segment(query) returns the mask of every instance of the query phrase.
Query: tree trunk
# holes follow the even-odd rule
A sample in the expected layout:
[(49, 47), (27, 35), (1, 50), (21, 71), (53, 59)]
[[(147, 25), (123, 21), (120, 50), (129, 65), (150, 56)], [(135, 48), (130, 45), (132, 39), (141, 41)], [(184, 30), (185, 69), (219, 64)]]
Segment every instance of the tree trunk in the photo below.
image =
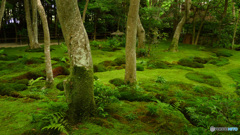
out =
[(142, 25), (139, 15), (138, 14), (137, 23), (137, 29), (138, 43), (138, 49), (142, 49), (145, 48), (145, 31)]
[(194, 7), (194, 11), (193, 22), (193, 28), (192, 41), (192, 45), (194, 45), (195, 38), (196, 30), (196, 15), (197, 9), (198, 8)]
[(85, 18), (88, 5), (89, 1), (90, 0), (86, 0), (86, 2), (83, 13), (83, 22), (85, 22)]
[(93, 39), (96, 40), (97, 32), (97, 20), (98, 16), (96, 12), (94, 19), (94, 33), (93, 37), (94, 35)]
[(44, 34), (44, 48), (46, 69), (46, 87), (50, 88), (53, 84), (54, 79), (53, 78), (52, 66), (51, 62), (50, 47), (50, 36), (48, 24), (46, 15), (43, 7), (40, 0), (37, 0), (37, 7), (42, 23)]
[(136, 40), (137, 28), (137, 24), (139, 9), (140, 0), (130, 0), (130, 4), (128, 16), (127, 23), (127, 29), (126, 46), (126, 60), (125, 77), (125, 82), (128, 83), (132, 84), (136, 83), (137, 79), (136, 81)]
[(35, 47), (33, 48), (41, 48), (38, 42), (38, 23), (37, 8), (37, 1), (36, 0), (32, 0), (32, 25), (33, 23), (32, 27), (33, 25), (34, 40), (35, 44), (34, 42)]
[[(228, 0), (225, 0), (224, 12), (223, 10), (223, 12), (220, 20), (219, 23), (218, 33), (220, 33), (221, 33), (222, 27), (221, 28), (223, 20), (227, 14), (228, 2)], [(219, 35), (221, 34), (217, 34)], [(218, 38), (219, 38), (219, 37), (218, 36)]]
[(66, 98), (69, 105), (68, 116), (69, 121), (75, 124), (94, 113), (95, 107), (94, 97), (93, 84), (94, 78), (93, 80), (92, 60), (91, 51), (88, 36), (84, 27), (80, 12), (78, 6), (77, 0), (57, 0), (56, 2), (57, 8), (57, 12), (62, 29), (65, 41), (68, 47), (69, 52), (70, 64), (70, 74), (67, 80), (64, 81), (64, 87), (66, 94)]
[(235, 22), (236, 14), (236, 10), (235, 12), (236, 8), (235, 10), (235, 4), (234, 0), (232, 0), (232, 7), (233, 19), (234, 23)]
[(1, 4), (0, 15), (0, 28), (1, 30), (2, 19), (4, 14), (6, 2), (6, 0), (2, 0)]
[(168, 50), (172, 52), (177, 52), (178, 50), (178, 44), (180, 36), (183, 26), (185, 23), (189, 15), (190, 10), (191, 6), (191, 0), (185, 0), (185, 13), (180, 22), (179, 22), (174, 34), (171, 45), (170, 46)]
[(208, 4), (207, 8), (202, 19), (198, 32), (196, 38), (194, 42), (195, 42), (194, 45), (197, 45), (198, 43), (198, 42), (202, 28), (205, 21), (205, 19), (207, 15), (208, 11), (210, 7), (210, 4)]
[(238, 10), (239, 14), (235, 24), (234, 32), (233, 37), (232, 45), (232, 49), (234, 49), (234, 46), (235, 42), (234, 44), (236, 35), (237, 30), (240, 17), (240, 9), (239, 12)]

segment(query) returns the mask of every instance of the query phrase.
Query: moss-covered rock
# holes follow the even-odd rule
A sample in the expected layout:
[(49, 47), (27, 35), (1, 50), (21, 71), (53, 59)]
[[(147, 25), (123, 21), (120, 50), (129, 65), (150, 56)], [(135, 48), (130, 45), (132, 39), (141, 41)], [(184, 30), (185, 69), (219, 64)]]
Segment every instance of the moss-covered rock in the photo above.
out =
[(115, 78), (113, 79), (108, 82), (116, 86), (120, 86), (125, 84), (123, 79), (117, 78)]
[(59, 82), (56, 86), (56, 88), (60, 90), (60, 91), (64, 91), (64, 88), (63, 81)]
[(114, 59), (113, 63), (114, 61), (118, 66), (122, 66), (121, 65), (126, 63), (126, 59), (125, 56), (121, 56), (123, 57), (119, 57), (115, 59)]
[(214, 74), (209, 73), (197, 72), (190, 72), (185, 75), (186, 77), (187, 78), (194, 81), (207, 84), (215, 87), (220, 87), (222, 86), (220, 81), (218, 77)]
[(219, 51), (215, 54), (219, 57), (221, 56), (228, 57), (234, 56), (228, 51)]
[(142, 64), (137, 64), (136, 66), (136, 70), (139, 71), (144, 71), (144, 66), (140, 65)]
[(209, 61), (208, 63), (218, 66), (223, 66), (229, 64), (229, 60), (227, 58), (221, 57), (217, 57), (219, 58), (215, 58)]
[(190, 58), (183, 58), (179, 60), (178, 64), (184, 66), (195, 68), (204, 68), (204, 65), (201, 63), (199, 63)]

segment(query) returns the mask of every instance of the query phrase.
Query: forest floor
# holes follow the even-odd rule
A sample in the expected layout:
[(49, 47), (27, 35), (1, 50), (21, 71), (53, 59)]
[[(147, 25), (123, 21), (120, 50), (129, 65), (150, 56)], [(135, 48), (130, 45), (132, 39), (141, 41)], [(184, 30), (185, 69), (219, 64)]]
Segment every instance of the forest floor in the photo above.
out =
[[(95, 73), (95, 98), (98, 108), (98, 112), (97, 116), (90, 119), (73, 127), (63, 122), (64, 113), (67, 109), (62, 83), (69, 73), (68, 69), (69, 67), (67, 51), (63, 45), (55, 46), (51, 46), (51, 53), (55, 85), (50, 89), (44, 88), (45, 67), (43, 49), (36, 52), (27, 51), (27, 47), (9, 48), (0, 48), (0, 135), (7, 135), (58, 134), (67, 130), (73, 135), (90, 135), (94, 134), (103, 135), (109, 134), (124, 135), (128, 134), (135, 135), (153, 135), (157, 134), (162, 135), (177, 134), (188, 135), (239, 134), (239, 132), (210, 132), (210, 126), (221, 127), (236, 127), (240, 128), (240, 86), (236, 86), (240, 81), (240, 52), (232, 50), (212, 48), (182, 44), (179, 45), (179, 52), (175, 53), (165, 51), (168, 47), (170, 42), (165, 41), (151, 47), (151, 52), (149, 56), (141, 57), (137, 58), (137, 86), (133, 88), (121, 83), (125, 74), (124, 65), (124, 59), (125, 51), (123, 47), (113, 52), (106, 51), (93, 47), (92, 50), (92, 55)], [(52, 127), (57, 128), (54, 130), (47, 130)]]

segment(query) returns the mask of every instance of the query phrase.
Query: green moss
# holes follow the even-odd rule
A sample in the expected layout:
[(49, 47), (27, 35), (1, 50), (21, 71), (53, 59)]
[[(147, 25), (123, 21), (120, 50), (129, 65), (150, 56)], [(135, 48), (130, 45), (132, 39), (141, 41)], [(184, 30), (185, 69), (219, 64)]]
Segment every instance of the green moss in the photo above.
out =
[(103, 64), (99, 64), (97, 65), (93, 65), (94, 72), (103, 72), (107, 71), (107, 69)]
[(69, 121), (73, 123), (73, 124), (77, 123), (82, 120), (94, 114), (95, 110), (94, 94), (93, 81), (94, 81), (93, 74), (92, 70), (88, 70), (84, 67), (80, 67), (74, 66), (72, 69), (71, 73), (67, 80), (65, 84), (66, 92), (66, 98), (69, 105), (68, 116)]
[(223, 66), (229, 64), (229, 60), (228, 59), (223, 57), (218, 57), (220, 58), (216, 58), (209, 61), (209, 63), (217, 66)]
[(147, 68), (149, 69), (153, 68), (160, 69), (166, 69), (170, 67), (169, 65), (171, 64), (165, 61), (153, 60), (149, 60), (147, 63)]
[(139, 71), (144, 71), (144, 66), (140, 65), (142, 64), (137, 64), (136, 66), (136, 70)]
[(28, 85), (29, 80), (27, 79), (23, 79), (21, 80), (17, 80), (16, 83)]
[(229, 52), (230, 51), (223, 50), (225, 51), (219, 51), (215, 54), (219, 57), (221, 56), (228, 57), (234, 56)]
[(207, 58), (195, 57), (194, 56), (193, 61), (199, 63), (205, 64), (210, 60)]
[(235, 82), (240, 83), (240, 68), (236, 68), (238, 69), (233, 69), (231, 70), (227, 73)]
[(114, 62), (119, 66), (121, 66), (121, 65), (126, 63), (126, 59), (125, 56), (121, 56), (123, 57), (119, 57), (115, 59), (114, 58)]
[(0, 55), (0, 60), (7, 61), (14, 61), (18, 59), (19, 57), (20, 56), (14, 55), (8, 55), (10, 56), (6, 55)]
[(199, 63), (195, 61), (191, 58), (183, 58), (179, 60), (178, 64), (184, 66), (195, 68), (204, 68), (204, 65), (201, 63)]
[(60, 91), (64, 91), (64, 87), (63, 82), (59, 82), (56, 86), (56, 88), (60, 90)]
[[(43, 48), (31, 49), (26, 49), (25, 52), (44, 52), (44, 48), (42, 47)], [(51, 47), (50, 50), (51, 51), (55, 50), (55, 49)]]
[(99, 64), (106, 66), (104, 67), (115, 66), (118, 64), (112, 61), (104, 61), (100, 63)]
[(115, 79), (112, 79), (108, 82), (116, 86), (120, 86), (125, 84), (123, 79), (117, 78), (113, 78)]
[(216, 75), (214, 74), (199, 72), (192, 72), (188, 73), (185, 75), (186, 77), (187, 78), (194, 81), (202, 83), (205, 83), (212, 86), (216, 87), (220, 87), (222, 86), (220, 81)]

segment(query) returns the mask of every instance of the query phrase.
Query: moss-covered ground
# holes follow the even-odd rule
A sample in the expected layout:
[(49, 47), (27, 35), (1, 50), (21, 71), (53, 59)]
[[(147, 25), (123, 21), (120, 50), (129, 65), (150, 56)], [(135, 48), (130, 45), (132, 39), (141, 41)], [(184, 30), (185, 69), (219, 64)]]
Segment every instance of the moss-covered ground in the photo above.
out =
[[(137, 64), (141, 66), (141, 70), (137, 71), (137, 77), (138, 85), (134, 88), (120, 84), (124, 78), (125, 73), (123, 61), (118, 59), (124, 58), (125, 52), (124, 48), (113, 52), (103, 51), (96, 48), (92, 48), (92, 53), (93, 63), (99, 71), (94, 73), (95, 83), (96, 104), (98, 105), (98, 114), (94, 117), (75, 126), (68, 126), (62, 121), (60, 121), (62, 117), (61, 112), (65, 112), (67, 108), (65, 101), (64, 91), (57, 89), (56, 86), (61, 84), (69, 73), (68, 55), (65, 48), (61, 45), (51, 46), (52, 50), (51, 53), (54, 75), (54, 86), (48, 89), (44, 88), (45, 66), (43, 52), (24, 52), (28, 47), (8, 48), (0, 48), (0, 50), (4, 50), (0, 55), (0, 91), (0, 135), (17, 135), (22, 134), (26, 135), (39, 134), (58, 134), (66, 129), (69, 134), (77, 135), (100, 134), (98, 135), (115, 134), (124, 135), (128, 134), (137, 135), (150, 135), (189, 134), (194, 135), (217, 134), (230, 134), (226, 132), (210, 133), (209, 126), (222, 127), (236, 127), (240, 128), (240, 99), (238, 93), (240, 78), (239, 52), (230, 50), (211, 48), (182, 44), (179, 45), (179, 52), (175, 53), (165, 51), (171, 42), (165, 41), (155, 45), (151, 45), (151, 50), (149, 56), (142, 57), (137, 59)], [(199, 57), (207, 60), (202, 68), (195, 68), (178, 64), (180, 59), (192, 59), (195, 57)], [(211, 61), (225, 58), (229, 61), (226, 64), (214, 65)], [(55, 123), (60, 124), (58, 129), (47, 130), (42, 128)], [(115, 78), (120, 81), (116, 86), (110, 83)], [(18, 90), (19, 83), (28, 87)], [(226, 57), (218, 54), (225, 51), (229, 54)], [(15, 59), (6, 59), (13, 55)], [(56, 122), (51, 117), (58, 117)], [(239, 134), (239, 132), (230, 132), (233, 134)], [(99, 94), (104, 91), (106, 94)], [(12, 84), (7, 87), (6, 84)], [(117, 98), (114, 101), (112, 97)], [(100, 100), (105, 98), (108, 100)]]

